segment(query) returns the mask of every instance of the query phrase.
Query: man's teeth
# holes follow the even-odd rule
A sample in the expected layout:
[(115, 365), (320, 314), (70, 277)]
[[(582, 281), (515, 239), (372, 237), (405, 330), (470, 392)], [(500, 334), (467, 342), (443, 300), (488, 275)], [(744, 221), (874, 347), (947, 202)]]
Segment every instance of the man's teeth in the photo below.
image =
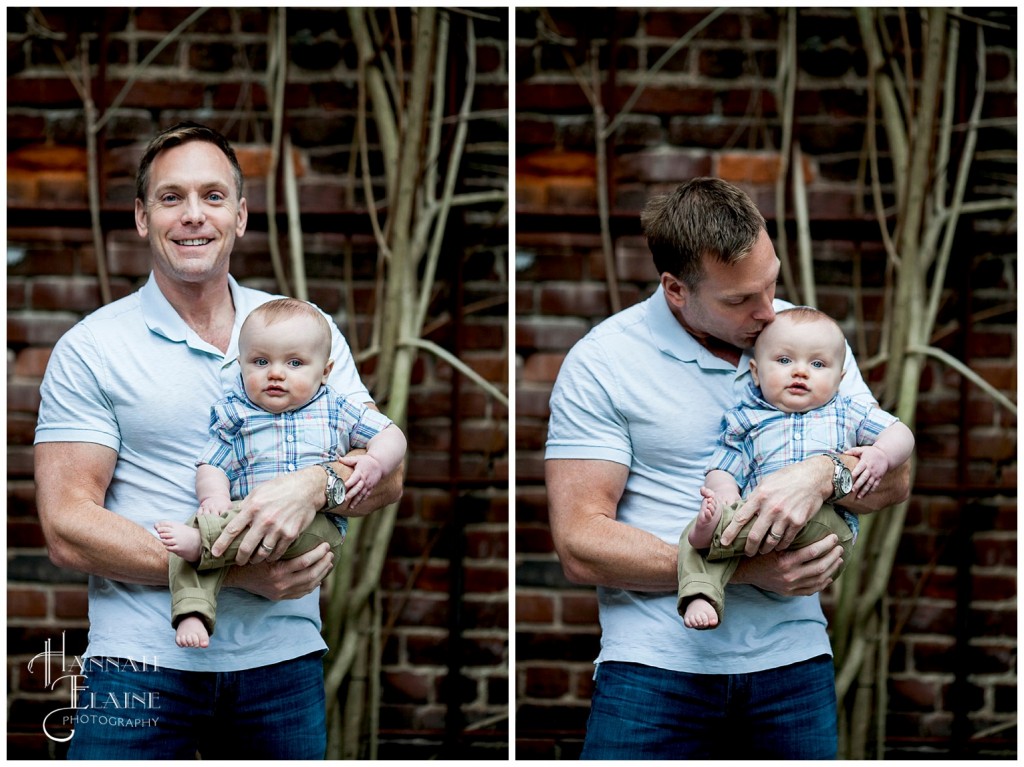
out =
[(180, 240), (179, 243), (180, 245), (189, 246), (196, 246), (208, 244), (209, 240), (207, 239), (190, 239), (188, 240)]

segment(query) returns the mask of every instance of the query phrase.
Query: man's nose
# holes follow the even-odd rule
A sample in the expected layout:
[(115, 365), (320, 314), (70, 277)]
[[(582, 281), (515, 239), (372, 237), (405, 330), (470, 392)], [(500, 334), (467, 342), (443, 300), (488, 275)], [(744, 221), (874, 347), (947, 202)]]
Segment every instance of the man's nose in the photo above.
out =
[(184, 202), (182, 214), (182, 221), (185, 223), (202, 223), (205, 219), (205, 214), (200, 200), (198, 194), (191, 194), (186, 197)]
[(775, 311), (773, 305), (773, 299), (766, 295), (761, 297), (759, 304), (755, 309), (752, 316), (757, 320), (766, 323), (772, 322), (775, 318)]

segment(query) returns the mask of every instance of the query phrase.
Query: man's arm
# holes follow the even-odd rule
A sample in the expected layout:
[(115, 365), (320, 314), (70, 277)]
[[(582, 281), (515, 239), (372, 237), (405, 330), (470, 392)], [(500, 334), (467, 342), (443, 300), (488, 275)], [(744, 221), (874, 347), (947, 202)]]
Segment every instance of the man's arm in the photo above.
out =
[[(834, 465), (829, 457), (818, 455), (776, 471), (764, 479), (751, 494), (722, 535), (722, 543), (726, 545), (731, 542), (746, 523), (756, 515), (757, 519), (750, 531), (745, 551), (748, 556), (787, 548), (800, 530), (832, 493), (832, 480)], [(887, 474), (874, 492), (861, 499), (848, 495), (842, 502), (843, 507), (857, 514), (871, 513), (901, 502), (910, 496), (910, 467), (908, 461)], [(842, 454), (841, 459), (850, 469), (856, 466), (856, 457)], [(768, 535), (769, 531), (781, 537), (776, 539)]]
[[(241, 565), (265, 561), (276, 562), (298, 535), (313, 522), (313, 516), (326, 502), (327, 473), (317, 465), (276, 477), (259, 485), (243, 500), (239, 514), (224, 530), (212, 548), (213, 556), (219, 556), (238, 535), (246, 531), (239, 548), (236, 563)], [(403, 494), (404, 468), (403, 462), (382, 480), (370, 494), (359, 502), (358, 509), (350, 509), (351, 497), (333, 512), (350, 517), (366, 516), (375, 511), (399, 500)], [(346, 481), (354, 470), (338, 461), (333, 461), (332, 466), (342, 481)], [(264, 541), (267, 546), (273, 546), (273, 554), (260, 546)], [(351, 450), (347, 455), (358, 455), (366, 450)], [(367, 401), (366, 406), (379, 411), (374, 403)]]
[[(566, 576), (571, 582), (642, 591), (675, 591), (678, 586), (677, 562), (679, 549), (644, 531), (616, 520), (617, 507), (628, 477), (628, 468), (618, 463), (596, 460), (548, 459), (545, 464), (550, 525), (556, 549)], [(834, 538), (794, 551), (742, 561), (732, 582), (750, 584), (787, 596), (805, 595), (819, 592), (830, 583), (842, 550)]]
[[(92, 443), (53, 442), (36, 444), (34, 453), (38, 511), (51, 560), (57, 566), (123, 582), (166, 587), (168, 583), (168, 553), (158, 539), (139, 525), (103, 507), (118, 455), (112, 449)], [(315, 589), (331, 569), (333, 557), (327, 543), (293, 560), (230, 570), (226, 585), (238, 587), (272, 600), (299, 598)]]
[(612, 461), (549, 459), (545, 463), (550, 525), (556, 549), (566, 576), (571, 582), (643, 591), (674, 591), (677, 587), (677, 548), (644, 531), (617, 521), (617, 507), (628, 477), (628, 467)]
[(37, 444), (34, 451), (38, 511), (50, 558), (55, 565), (127, 583), (167, 586), (168, 580), (168, 554), (159, 540), (135, 523), (104, 508), (106, 493), (116, 464), (117, 454), (113, 449), (93, 443), (54, 442)]

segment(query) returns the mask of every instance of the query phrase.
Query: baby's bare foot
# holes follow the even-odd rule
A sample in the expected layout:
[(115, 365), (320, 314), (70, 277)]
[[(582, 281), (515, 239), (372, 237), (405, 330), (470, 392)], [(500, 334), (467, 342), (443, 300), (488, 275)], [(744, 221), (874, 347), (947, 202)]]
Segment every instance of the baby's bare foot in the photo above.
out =
[(176, 632), (176, 643), (179, 647), (188, 648), (206, 648), (209, 644), (209, 635), (204, 624), (201, 619), (195, 616), (189, 616), (182, 619), (178, 624)]
[(707, 548), (711, 546), (716, 528), (721, 518), (720, 506), (711, 491), (705, 491), (702, 487), (702, 494), (705, 494), (696, 522), (688, 535), (688, 540), (691, 546), (698, 549)]
[(161, 541), (170, 553), (174, 553), (189, 562), (194, 563), (200, 560), (202, 551), (201, 536), (198, 530), (188, 525), (170, 521), (159, 521), (154, 526)]
[(718, 624), (718, 617), (712, 605), (704, 599), (698, 597), (693, 599), (687, 604), (684, 616), (684, 625), (689, 628), (701, 630), (715, 628)]

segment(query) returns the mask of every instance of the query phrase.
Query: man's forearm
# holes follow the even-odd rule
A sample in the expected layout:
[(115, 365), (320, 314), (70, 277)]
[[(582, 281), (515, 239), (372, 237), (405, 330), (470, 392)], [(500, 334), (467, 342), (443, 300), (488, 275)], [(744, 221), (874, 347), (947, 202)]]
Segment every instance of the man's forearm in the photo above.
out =
[[(371, 493), (354, 509), (348, 509), (348, 500), (335, 512), (345, 516), (354, 517), (366, 516), (375, 511), (400, 500), (403, 494), (405, 466), (403, 461), (393, 472), (384, 476)], [(343, 482), (352, 474), (353, 469), (339, 462), (335, 462), (331, 464)], [(358, 452), (353, 450), (349, 455)]]
[(557, 549), (567, 578), (575, 583), (646, 592), (674, 592), (678, 586), (678, 547), (667, 543), (647, 532), (601, 515), (595, 515), (579, 529), (561, 538)]
[[(910, 490), (911, 459), (887, 473), (883, 478), (876, 489), (862, 498), (856, 499), (852, 493), (842, 500), (839, 505), (855, 514), (869, 514), (900, 503), (909, 498)], [(856, 465), (857, 458), (845, 455), (839, 457), (851, 468)]]

